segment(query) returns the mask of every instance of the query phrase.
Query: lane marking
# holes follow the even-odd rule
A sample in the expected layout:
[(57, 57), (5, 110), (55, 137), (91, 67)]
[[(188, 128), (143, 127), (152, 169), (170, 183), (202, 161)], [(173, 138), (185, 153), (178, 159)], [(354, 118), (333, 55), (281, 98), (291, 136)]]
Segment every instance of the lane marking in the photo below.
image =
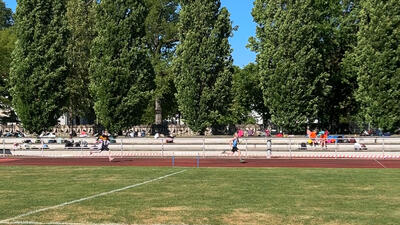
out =
[(7, 162), (17, 161), (21, 159), (13, 159), (1, 158), (0, 161), (0, 163)]
[(376, 159), (374, 160), (384, 168), (386, 168), (384, 165), (377, 160)]
[(0, 221), (0, 224), (4, 224), (12, 220), (13, 220), (30, 215), (45, 211), (52, 209), (54, 209), (65, 206), (84, 201), (103, 196), (118, 192), (132, 188), (156, 181), (175, 175), (185, 172), (187, 170), (183, 170), (178, 172), (173, 173), (153, 179), (146, 181), (141, 183), (135, 184), (121, 188), (106, 192), (101, 193), (87, 197), (67, 202), (57, 205), (40, 209), (28, 212), (14, 217), (3, 220)]

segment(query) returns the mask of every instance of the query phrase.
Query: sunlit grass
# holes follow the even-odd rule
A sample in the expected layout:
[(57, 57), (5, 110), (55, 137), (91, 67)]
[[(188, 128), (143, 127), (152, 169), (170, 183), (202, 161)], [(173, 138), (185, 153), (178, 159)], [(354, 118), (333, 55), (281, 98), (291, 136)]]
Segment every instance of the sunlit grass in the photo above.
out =
[[(160, 224), (397, 224), (400, 219), (400, 170), (378, 169), (324, 169), (270, 168), (204, 168), (196, 169), (190, 168), (183, 173), (119, 192), (19, 218), (19, 221), (79, 223)], [(136, 184), (182, 170), (182, 168), (99, 167), (0, 167), (1, 178), (0, 189), (0, 221), (34, 210), (47, 207)]]

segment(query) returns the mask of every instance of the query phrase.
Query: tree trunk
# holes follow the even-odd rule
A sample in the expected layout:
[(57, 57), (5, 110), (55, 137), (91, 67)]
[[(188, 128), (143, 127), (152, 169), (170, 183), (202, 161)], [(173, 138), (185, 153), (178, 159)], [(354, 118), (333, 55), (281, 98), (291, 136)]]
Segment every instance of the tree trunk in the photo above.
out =
[(162, 124), (162, 109), (160, 101), (161, 100), (157, 97), (155, 100), (155, 124), (158, 125)]

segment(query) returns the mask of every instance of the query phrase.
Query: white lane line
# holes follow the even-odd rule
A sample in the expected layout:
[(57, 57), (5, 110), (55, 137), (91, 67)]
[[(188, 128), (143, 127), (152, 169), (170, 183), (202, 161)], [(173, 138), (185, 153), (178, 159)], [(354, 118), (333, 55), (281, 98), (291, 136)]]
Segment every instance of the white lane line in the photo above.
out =
[(125, 224), (118, 224), (114, 223), (106, 224), (102, 224), (84, 223), (76, 223), (58, 222), (43, 222), (25, 221), (10, 221), (8, 222), (0, 222), (0, 224), (19, 225), (127, 225)]
[(175, 175), (185, 172), (187, 170), (183, 170), (178, 172), (173, 173), (153, 179), (140, 183), (121, 188), (106, 192), (101, 193), (87, 197), (67, 202), (57, 205), (40, 209), (28, 212), (8, 219), (2, 220), (1, 219), (0, 224), (3, 224), (12, 220), (13, 220), (30, 215), (45, 211), (52, 209), (54, 209), (68, 205), (80, 202), (107, 195), (117, 192), (136, 187), (152, 182), (156, 181)]
[(376, 159), (374, 160), (384, 168), (386, 168), (384, 165), (377, 160)]

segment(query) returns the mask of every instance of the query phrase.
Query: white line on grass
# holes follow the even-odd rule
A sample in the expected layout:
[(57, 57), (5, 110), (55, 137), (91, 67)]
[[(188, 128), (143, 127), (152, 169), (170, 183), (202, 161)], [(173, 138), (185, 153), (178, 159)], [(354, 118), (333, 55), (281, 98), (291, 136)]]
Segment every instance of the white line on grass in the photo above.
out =
[(19, 218), (34, 214), (52, 209), (54, 209), (68, 205), (80, 202), (107, 195), (117, 192), (143, 185), (152, 182), (160, 180), (171, 176), (185, 172), (187, 170), (183, 170), (178, 172), (173, 173), (153, 179), (140, 183), (121, 188), (106, 192), (101, 193), (87, 197), (67, 202), (57, 205), (40, 209), (28, 212), (8, 219), (2, 220), (1, 219), (0, 224), (6, 224), (6, 223)]

